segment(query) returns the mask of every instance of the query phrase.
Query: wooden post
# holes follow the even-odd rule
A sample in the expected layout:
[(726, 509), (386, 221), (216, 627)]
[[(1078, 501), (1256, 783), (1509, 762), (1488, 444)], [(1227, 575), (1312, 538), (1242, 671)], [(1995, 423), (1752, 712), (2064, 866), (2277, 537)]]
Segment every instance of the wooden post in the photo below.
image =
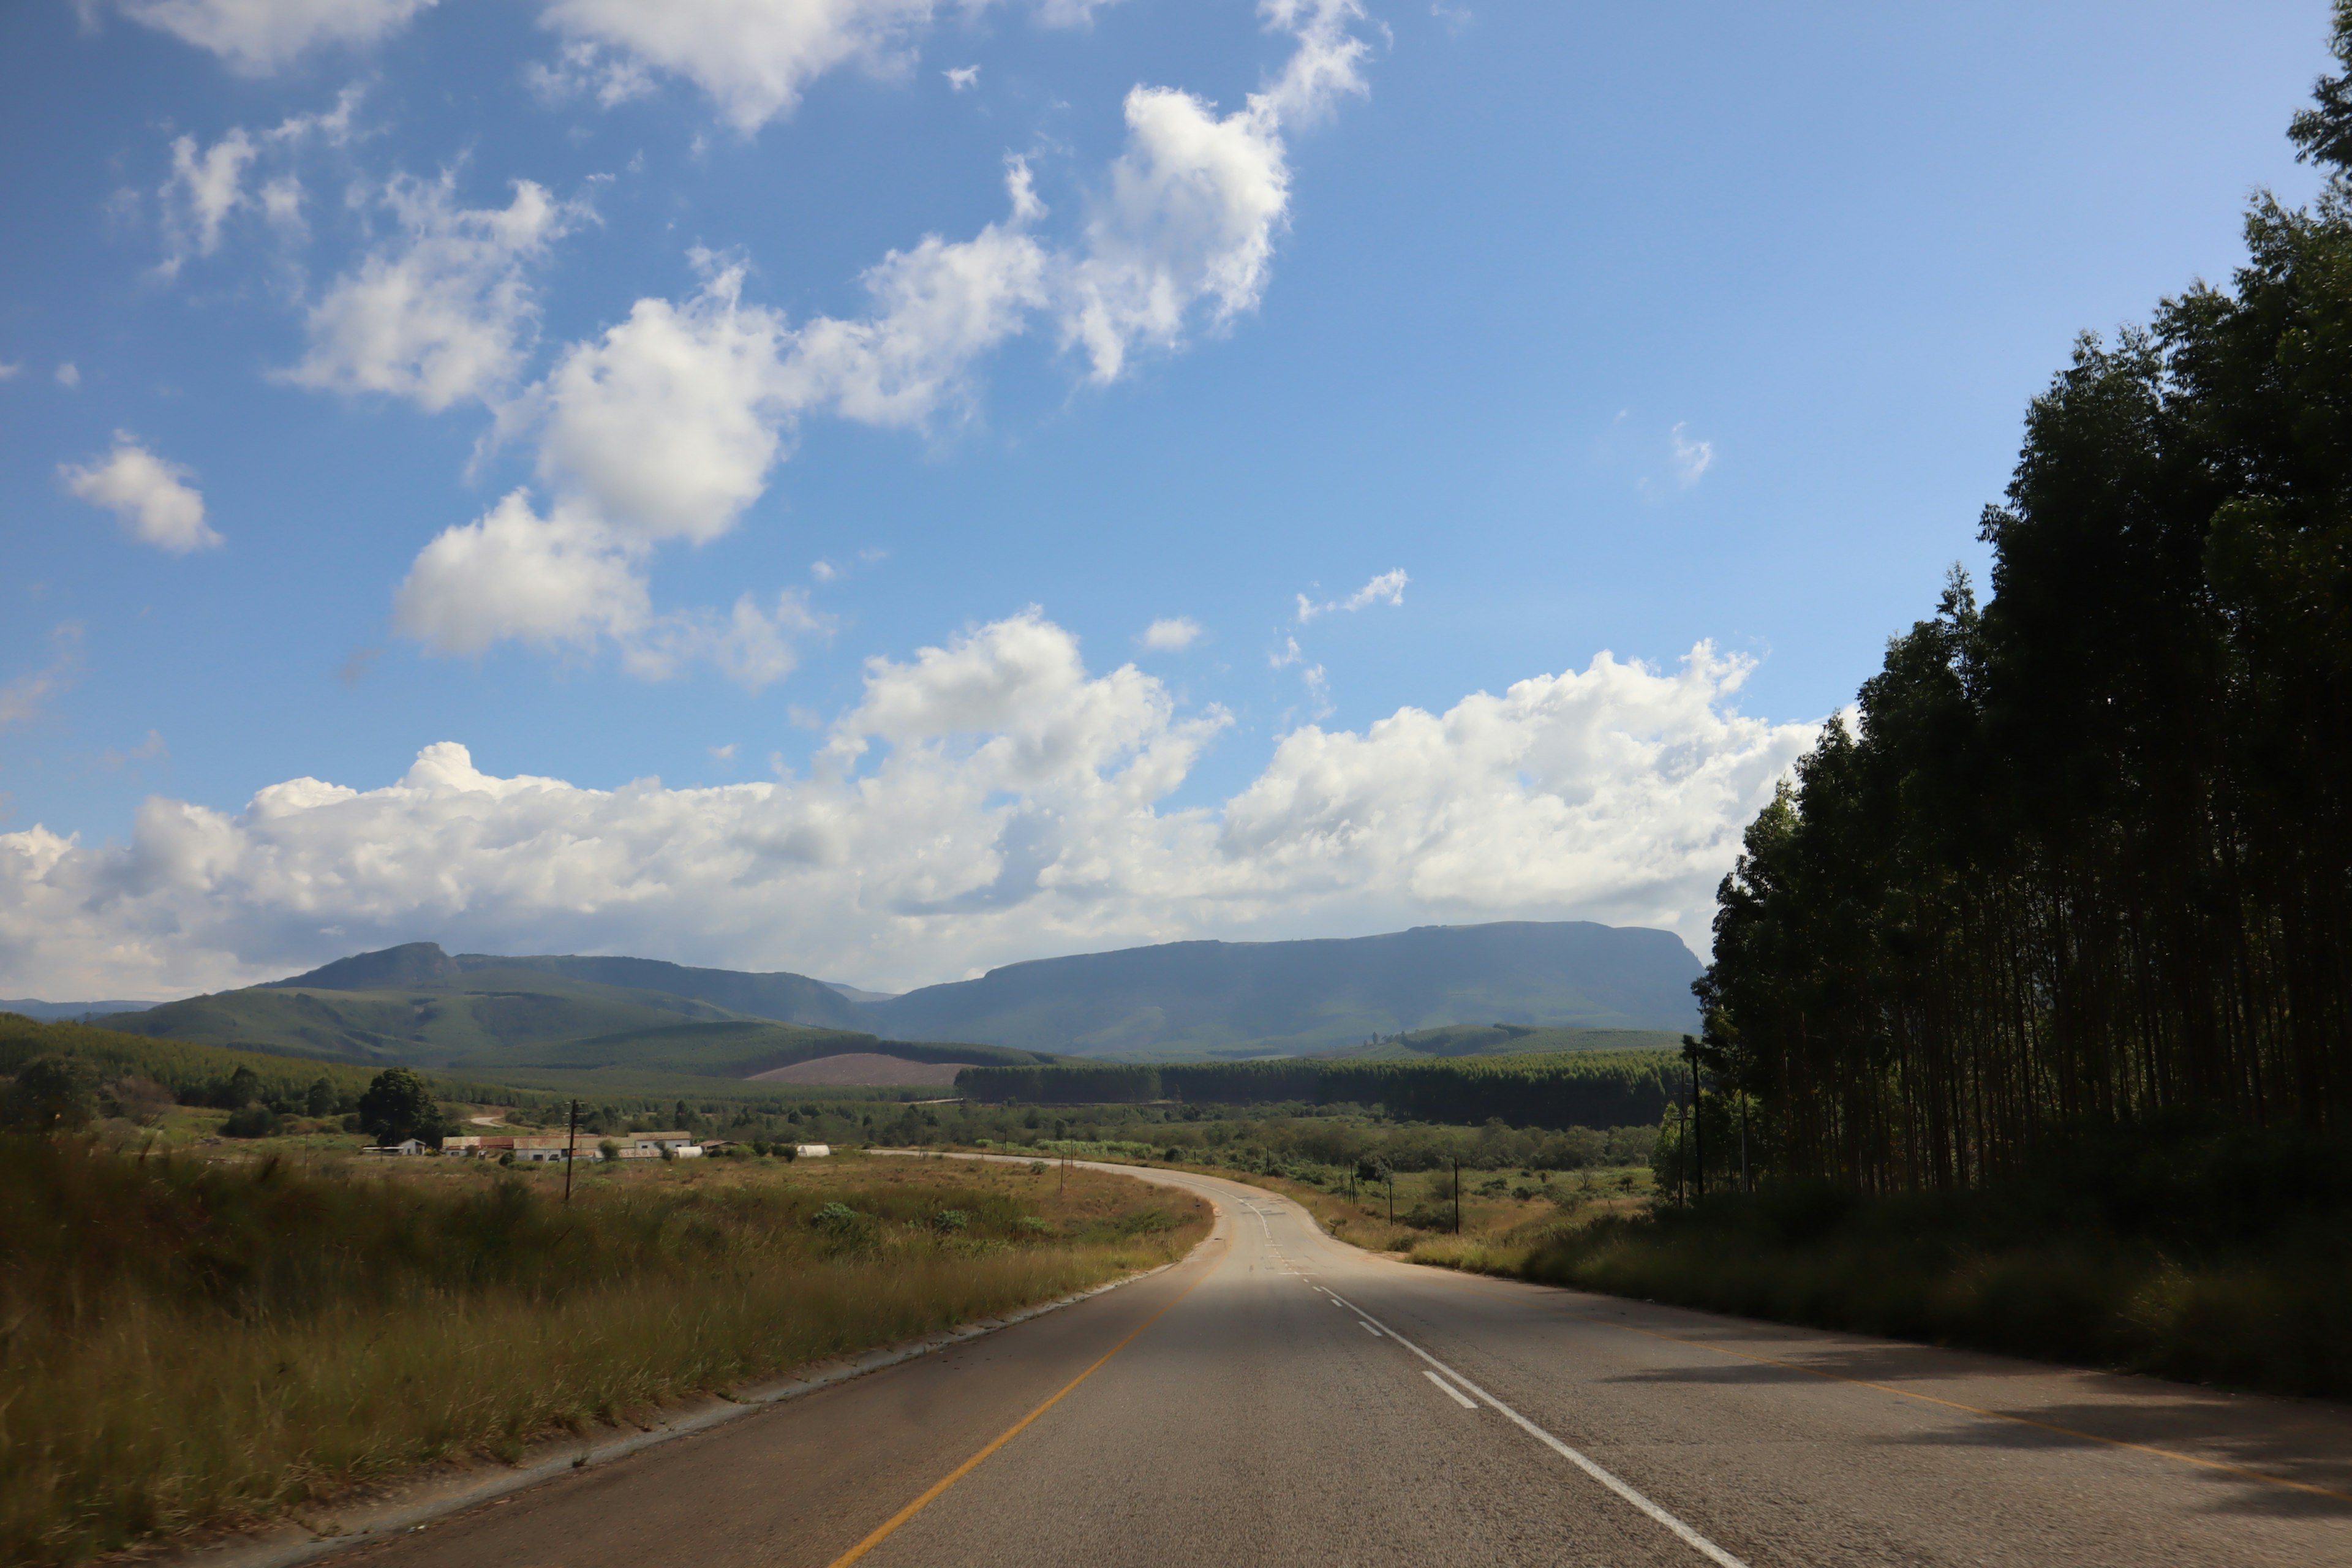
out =
[(567, 1135), (567, 1150), (564, 1200), (567, 1205), (571, 1200), (572, 1184), (573, 1166), (575, 1159), (579, 1101), (575, 1099), (571, 1101)]

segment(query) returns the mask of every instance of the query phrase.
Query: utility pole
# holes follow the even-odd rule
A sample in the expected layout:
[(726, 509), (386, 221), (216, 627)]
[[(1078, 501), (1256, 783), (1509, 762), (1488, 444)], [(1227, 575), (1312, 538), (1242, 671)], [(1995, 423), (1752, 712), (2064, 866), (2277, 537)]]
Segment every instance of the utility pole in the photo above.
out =
[(572, 1194), (579, 1107), (579, 1101), (575, 1099), (571, 1101), (568, 1120), (564, 1202), (568, 1205), (571, 1200)]
[(1457, 1236), (1461, 1234), (1463, 1226), (1460, 1163), (1457, 1157), (1453, 1163), (1454, 1170), (1454, 1232)]

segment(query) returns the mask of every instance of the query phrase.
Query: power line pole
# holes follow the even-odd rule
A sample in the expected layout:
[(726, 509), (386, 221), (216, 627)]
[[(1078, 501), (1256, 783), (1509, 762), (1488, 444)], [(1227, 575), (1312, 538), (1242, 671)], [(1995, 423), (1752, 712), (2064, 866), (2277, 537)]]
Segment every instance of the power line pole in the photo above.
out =
[(570, 1103), (567, 1134), (564, 1201), (567, 1205), (571, 1202), (576, 1144), (579, 1102), (575, 1098)]

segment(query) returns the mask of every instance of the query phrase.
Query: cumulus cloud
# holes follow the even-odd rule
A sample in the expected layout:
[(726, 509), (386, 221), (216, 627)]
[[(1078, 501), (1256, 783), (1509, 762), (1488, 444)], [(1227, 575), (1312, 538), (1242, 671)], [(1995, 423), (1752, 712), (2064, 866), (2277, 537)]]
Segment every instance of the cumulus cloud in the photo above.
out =
[(241, 74), (260, 75), (278, 69), (313, 47), (334, 44), (369, 44), (402, 27), (436, 0), (117, 0), (125, 16), (215, 54)]
[[(1263, 14), (1297, 44), (1281, 74), (1233, 116), (1174, 89), (1138, 89), (1127, 100), (1130, 142), (1075, 250), (1047, 246), (1034, 231), (1048, 212), (1024, 159), (1006, 160), (1007, 216), (962, 240), (931, 235), (887, 255), (864, 273), (865, 311), (800, 321), (743, 299), (744, 268), (697, 252), (704, 286), (685, 300), (640, 299), (622, 322), (563, 350), (543, 379), (500, 408), (500, 437), (535, 433), (546, 517), (525, 497), (436, 539), (401, 591), (399, 621), (437, 652), (477, 652), (499, 638), (581, 645), (613, 637), (642, 671), (677, 668), (618, 628), (646, 625), (645, 572), (653, 549), (674, 540), (701, 545), (728, 532), (763, 493), (801, 419), (820, 411), (874, 426), (919, 428), (970, 412), (980, 363), (1041, 318), (1059, 321), (1065, 342), (1083, 344), (1096, 380), (1116, 378), (1139, 343), (1174, 344), (1202, 308), (1219, 321), (1255, 304), (1288, 192), (1279, 128), (1361, 88), (1357, 0), (1266, 0)], [(539, 188), (522, 184), (509, 214), (459, 214), (485, 233), (450, 240), (451, 210), (414, 187), (415, 231), (452, 255), (436, 292), (374, 258), (313, 313), (314, 356), (296, 374), (314, 384), (373, 385), (437, 406), (499, 379), (530, 316), (518, 268), (556, 222)], [(775, 111), (792, 73), (775, 61), (819, 57), (777, 41), (824, 23), (832, 38), (877, 37), (928, 8), (640, 6), (564, 0), (548, 12), (551, 24), (614, 41), (664, 39), (656, 64), (703, 59), (702, 44), (758, 15), (751, 39), (730, 46), (729, 70), (753, 70), (762, 47), (774, 45), (762, 88), (705, 86), (758, 116)], [(562, 563), (547, 584), (499, 587), (495, 573), (533, 571), (541, 561)], [(748, 647), (760, 640), (683, 637), (672, 647)], [(448, 374), (434, 374), (418, 342), (447, 351)], [(741, 669), (782, 668), (780, 657), (745, 658)], [(441, 556), (474, 563), (463, 577), (436, 565)], [(417, 237), (407, 256), (442, 255)], [(424, 324), (406, 333), (381, 324), (413, 320)], [(766, 616), (782, 639), (789, 617)]]
[(1083, 254), (1074, 264), (1062, 312), (1064, 339), (1083, 348), (1097, 382), (1116, 380), (1136, 346), (1174, 347), (1202, 304), (1215, 325), (1255, 307), (1264, 292), (1276, 233), (1286, 220), (1290, 188), (1283, 125), (1320, 117), (1340, 95), (1365, 91), (1359, 68), (1366, 48), (1348, 29), (1363, 14), (1356, 0), (1267, 0), (1260, 8), (1269, 26), (1294, 35), (1298, 44), (1279, 78), (1234, 113), (1219, 118), (1213, 104), (1174, 89), (1138, 86), (1128, 94), (1124, 112), (1130, 140), (1087, 228)]
[(958, 68), (949, 68), (941, 73), (949, 82), (952, 91), (961, 92), (975, 87), (982, 68), (978, 64)]
[(70, 493), (88, 502), (114, 511), (126, 531), (141, 541), (176, 555), (220, 546), (224, 539), (205, 522), (205, 509), (200, 493), (187, 481), (194, 477), (190, 469), (153, 455), (128, 431), (118, 431), (110, 455), (83, 466), (61, 465), (58, 473)]
[(54, 378), (58, 384), (68, 389), (78, 388), (81, 380), (81, 374), (74, 362), (63, 362), (57, 366), (54, 373)]
[(932, 0), (668, 0), (656, 6), (635, 0), (552, 0), (542, 11), (542, 24), (587, 49), (569, 56), (574, 70), (608, 80), (614, 73), (649, 68), (685, 77), (707, 93), (735, 129), (748, 134), (773, 117), (792, 111), (810, 80), (846, 63), (885, 68), (902, 59), (909, 43), (928, 26), (934, 10)]
[(1130, 667), (1090, 672), (1070, 634), (1033, 610), (899, 659), (869, 660), (861, 700), (837, 719), (807, 775), (692, 790), (645, 780), (609, 791), (479, 771), (462, 744), (431, 745), (396, 784), (364, 790), (304, 778), (268, 787), (235, 813), (156, 796), (144, 804), (127, 842), (91, 847), (38, 826), (0, 837), (0, 986), (79, 994), (153, 994), (274, 977), (354, 948), (425, 937), (478, 951), (606, 951), (841, 976), (898, 988), (1039, 954), (1192, 936), (1265, 938), (1483, 919), (1582, 917), (1671, 927), (1703, 946), (1712, 889), (1737, 852), (1738, 835), (1816, 731), (1746, 718), (1733, 705), (1748, 666), (1701, 645), (1672, 671), (1612, 659), (1466, 698), (1441, 714), (1407, 707), (1358, 732), (1307, 726), (1283, 738), (1255, 781), (1213, 810), (1166, 805), (1227, 721), (1222, 710), (1181, 714), (1165, 685)]
[(589, 214), (582, 205), (558, 202), (533, 181), (517, 181), (506, 208), (467, 209), (457, 205), (452, 173), (432, 182), (399, 175), (383, 185), (379, 201), (397, 224), (398, 235), (337, 279), (307, 314), (308, 353), (299, 363), (278, 374), (289, 383), (315, 389), (397, 395), (436, 413), (465, 398), (490, 400), (519, 373), (539, 313), (526, 268)]
[(1316, 602), (1304, 594), (1297, 595), (1297, 620), (1303, 625), (1333, 611), (1352, 613), (1382, 602), (1395, 607), (1402, 605), (1403, 590), (1411, 580), (1402, 569), (1394, 569), (1372, 578), (1353, 594), (1341, 600)]
[(1146, 647), (1160, 651), (1181, 651), (1191, 647), (1202, 634), (1202, 626), (1190, 617), (1179, 616), (1155, 620), (1147, 628), (1139, 639)]

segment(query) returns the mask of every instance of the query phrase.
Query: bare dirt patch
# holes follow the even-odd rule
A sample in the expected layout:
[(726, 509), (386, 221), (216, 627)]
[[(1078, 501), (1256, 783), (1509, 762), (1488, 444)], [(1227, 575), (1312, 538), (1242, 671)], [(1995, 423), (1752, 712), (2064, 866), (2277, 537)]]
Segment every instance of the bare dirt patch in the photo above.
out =
[(846, 1053), (812, 1059), (751, 1075), (748, 1081), (845, 1086), (924, 1086), (952, 1085), (958, 1072), (971, 1064), (919, 1062), (877, 1053)]

